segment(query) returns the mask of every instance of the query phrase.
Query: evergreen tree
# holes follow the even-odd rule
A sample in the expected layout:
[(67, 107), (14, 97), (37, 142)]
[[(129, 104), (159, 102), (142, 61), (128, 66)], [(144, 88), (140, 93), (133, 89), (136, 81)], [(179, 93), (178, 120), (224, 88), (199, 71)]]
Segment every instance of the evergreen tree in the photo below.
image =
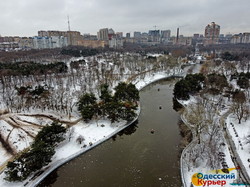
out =
[(112, 101), (112, 97), (111, 92), (109, 89), (109, 86), (106, 84), (102, 84), (100, 88), (101, 96), (100, 94), (100, 99), (104, 102), (106, 103)]
[(190, 97), (189, 95), (190, 91), (191, 91), (189, 82), (183, 79), (179, 81), (175, 84), (174, 91), (174, 97), (178, 99), (188, 100)]
[(97, 106), (96, 100), (97, 100), (93, 93), (86, 93), (84, 94), (80, 97), (80, 98), (78, 102), (78, 110), (81, 114), (84, 120), (87, 121), (91, 120), (96, 113), (97, 113), (97, 109), (98, 105)]
[(116, 101), (123, 100), (121, 101), (127, 100), (127, 92), (126, 94), (127, 88), (127, 84), (125, 82), (120, 82), (114, 89), (115, 91), (114, 98)]
[(112, 101), (108, 103), (106, 103), (106, 107), (107, 115), (108, 119), (113, 123), (113, 122), (118, 121), (119, 117), (120, 119), (121, 112), (122, 108), (121, 110), (122, 105), (118, 102), (116, 101)]
[(123, 101), (138, 101), (139, 99), (139, 92), (137, 88), (131, 83), (127, 84), (124, 82), (120, 82), (115, 88), (115, 94), (114, 96), (115, 100), (120, 101), (118, 100)]
[(51, 162), (51, 159), (55, 152), (54, 150), (54, 146), (58, 143), (64, 140), (63, 135), (66, 131), (66, 129), (59, 124), (58, 124), (54, 122), (50, 126), (46, 126), (40, 131), (36, 137), (34, 142), (29, 150), (25, 150), (23, 153), (16, 157), (14, 161), (10, 162), (7, 163), (7, 165), (5, 173), (6, 175), (5, 180), (10, 181), (22, 181), (26, 179), (32, 173), (38, 170), (47, 165)]
[(50, 125), (48, 125), (44, 127), (42, 131), (39, 132), (35, 138), (34, 144), (32, 144), (32, 147), (35, 146), (41, 142), (41, 141), (51, 146), (55, 146), (58, 143), (64, 140), (64, 136), (63, 138), (62, 133), (63, 135), (66, 131), (66, 127), (65, 129), (62, 125), (55, 122), (54, 122)]

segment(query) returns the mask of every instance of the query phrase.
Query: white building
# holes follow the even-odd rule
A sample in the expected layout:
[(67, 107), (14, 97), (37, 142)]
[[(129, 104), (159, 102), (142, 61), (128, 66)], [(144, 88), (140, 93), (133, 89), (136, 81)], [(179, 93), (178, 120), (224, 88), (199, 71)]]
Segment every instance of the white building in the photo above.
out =
[(109, 48), (111, 48), (118, 49), (123, 47), (123, 42), (122, 38), (116, 37), (112, 37), (109, 41)]
[(45, 37), (47, 36), (43, 37), (42, 37), (37, 36), (33, 37), (33, 44), (35, 49), (39, 49), (52, 48), (52, 44), (51, 39), (50, 37)]
[(68, 46), (68, 42), (67, 37), (61, 36), (51, 36), (51, 40), (52, 44), (51, 47), (54, 48), (60, 48)]
[(232, 36), (230, 43), (235, 44), (241, 43), (245, 43), (246, 45), (246, 43), (250, 43), (250, 33), (242, 33), (244, 34), (240, 33), (238, 34), (236, 34)]
[(98, 33), (97, 34), (98, 40), (107, 40), (105, 41), (109, 40), (108, 33), (109, 35), (109, 31), (108, 28), (103, 28), (105, 29), (100, 29)]
[(59, 48), (63, 47), (68, 46), (68, 42), (67, 37), (61, 36), (53, 36), (49, 37), (45, 36), (44, 37), (36, 36), (34, 37), (33, 38), (33, 44), (35, 49), (39, 49), (54, 48)]

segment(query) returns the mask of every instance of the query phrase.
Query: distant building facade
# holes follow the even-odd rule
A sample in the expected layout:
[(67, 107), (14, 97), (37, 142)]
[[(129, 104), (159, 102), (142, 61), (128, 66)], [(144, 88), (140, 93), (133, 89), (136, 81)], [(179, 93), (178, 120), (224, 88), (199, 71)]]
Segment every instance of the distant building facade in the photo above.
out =
[(109, 29), (107, 28), (103, 28), (102, 30), (101, 28), (97, 34), (97, 36), (98, 40), (102, 40), (107, 41), (109, 40), (108, 33), (109, 35)]
[(116, 36), (112, 37), (109, 41), (109, 48), (111, 48), (118, 49), (123, 47), (123, 39), (119, 37)]
[(37, 36), (33, 37), (33, 46), (35, 49), (39, 49), (54, 48), (60, 48), (68, 46), (68, 38), (64, 36), (60, 36), (57, 35), (53, 36)]
[(33, 38), (33, 44), (35, 49), (41, 49), (52, 48), (52, 44), (51, 37), (45, 36), (36, 36), (34, 37)]
[(34, 48), (33, 41), (32, 37), (20, 37), (17, 41), (18, 45), (20, 49), (29, 49)]
[(246, 44), (250, 43), (250, 33), (238, 33), (240, 34), (236, 34), (232, 36), (230, 43), (233, 44), (238, 44), (243, 43), (241, 44)]
[(0, 49), (3, 50), (8, 50), (25, 49), (29, 49), (34, 48), (33, 44), (33, 40), (32, 37), (21, 37), (16, 36), (12, 37), (0, 37)]
[(121, 38), (123, 38), (123, 32), (116, 32), (116, 35)]
[(179, 45), (186, 46), (192, 45), (193, 37), (184, 37), (183, 35), (179, 35), (177, 39), (177, 37), (171, 37), (171, 41), (170, 39), (171, 44), (175, 45)]
[(205, 35), (204, 44), (207, 45), (214, 44), (218, 44), (219, 40), (220, 31), (220, 27), (217, 23), (216, 25), (215, 22), (213, 22), (209, 24), (205, 27)]
[(103, 48), (107, 46), (108, 44), (108, 42), (103, 40), (83, 40), (79, 41), (78, 45), (81, 46), (93, 48)]
[(97, 35), (84, 34), (83, 36), (83, 40), (97, 40)]
[(148, 32), (149, 37), (149, 39), (148, 37), (149, 42), (156, 42), (156, 43), (160, 42), (160, 30), (149, 30), (149, 34)]
[(38, 36), (41, 37), (62, 37), (67, 38), (67, 45), (77, 45), (78, 42), (83, 39), (83, 38), (80, 33), (81, 32), (75, 31), (38, 31)]
[(161, 30), (161, 42), (167, 44), (169, 42), (171, 35), (171, 30)]

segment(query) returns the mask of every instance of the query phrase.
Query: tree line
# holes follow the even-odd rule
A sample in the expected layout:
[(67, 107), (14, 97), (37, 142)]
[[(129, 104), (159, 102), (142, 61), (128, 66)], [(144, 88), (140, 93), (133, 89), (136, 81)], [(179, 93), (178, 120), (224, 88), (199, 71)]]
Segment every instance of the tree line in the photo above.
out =
[(100, 54), (99, 50), (91, 48), (83, 48), (72, 47), (68, 48), (64, 48), (61, 50), (61, 54), (63, 55), (67, 55), (75, 57), (79, 57), (83, 56), (84, 57), (97, 55), (99, 52)]
[(190, 98), (190, 95), (198, 94), (199, 93), (200, 95), (209, 94), (216, 96), (220, 96), (227, 97), (229, 101), (231, 98), (232, 100), (231, 108), (238, 120), (239, 124), (240, 124), (243, 118), (247, 119), (249, 112), (249, 108), (247, 104), (247, 97), (248, 93), (247, 91), (249, 87), (249, 73), (243, 73), (237, 74), (233, 74), (230, 79), (236, 79), (237, 85), (242, 89), (233, 89), (231, 85), (229, 84), (227, 79), (225, 75), (213, 73), (209, 74), (205, 76), (202, 74), (189, 74), (184, 78), (180, 80), (175, 84), (174, 91), (174, 99), (187, 100)]
[(37, 63), (33, 62), (20, 62), (18, 63), (0, 63), (0, 72), (1, 76), (15, 76), (20, 75), (24, 76), (35, 75), (41, 75), (55, 73), (66, 73), (67, 71), (67, 67), (65, 63), (63, 62), (58, 62), (46, 64)]
[(87, 122), (95, 117), (107, 117), (112, 123), (121, 119), (129, 121), (133, 119), (136, 115), (135, 110), (137, 109), (138, 105), (137, 101), (139, 101), (139, 92), (135, 85), (131, 83), (128, 84), (124, 82), (121, 82), (114, 88), (115, 92), (113, 95), (107, 84), (102, 84), (100, 87), (100, 97), (98, 100), (93, 93), (84, 93), (80, 98), (77, 104), (78, 106), (78, 110), (81, 114), (84, 120)]

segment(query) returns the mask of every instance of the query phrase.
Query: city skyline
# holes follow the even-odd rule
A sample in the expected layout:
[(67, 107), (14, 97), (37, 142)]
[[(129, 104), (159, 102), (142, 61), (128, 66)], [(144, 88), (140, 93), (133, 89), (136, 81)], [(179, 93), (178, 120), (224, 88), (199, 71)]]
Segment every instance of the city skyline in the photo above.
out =
[(148, 32), (148, 30), (164, 30), (171, 29), (172, 35), (176, 35), (176, 29), (180, 27), (180, 35), (190, 36), (194, 33), (204, 34), (204, 29), (207, 24), (214, 21), (221, 26), (221, 33), (226, 34), (231, 33), (235, 34), (241, 32), (246, 32), (250, 31), (250, 26), (247, 19), (250, 15), (248, 8), (250, 4), (249, 0), (242, 0), (238, 1), (234, 0), (192, 0), (188, 1), (184, 0), (175, 1), (167, 0), (144, 1), (140, 0), (135, 1), (107, 0), (105, 2), (100, 0), (87, 0), (83, 2), (79, 0), (74, 0), (70, 1), (64, 0), (43, 1), (25, 0), (16, 2), (15, 0), (5, 1), (1, 0), (0, 4), (2, 15), (0, 19), (1, 26), (0, 33), (1, 36), (36, 36), (38, 30), (68, 30), (68, 21), (67, 17), (69, 14), (70, 20), (70, 24), (71, 30), (79, 31), (83, 33), (97, 34), (100, 28), (112, 28), (117, 32), (123, 32), (123, 34), (130, 32), (132, 35), (134, 31)]

